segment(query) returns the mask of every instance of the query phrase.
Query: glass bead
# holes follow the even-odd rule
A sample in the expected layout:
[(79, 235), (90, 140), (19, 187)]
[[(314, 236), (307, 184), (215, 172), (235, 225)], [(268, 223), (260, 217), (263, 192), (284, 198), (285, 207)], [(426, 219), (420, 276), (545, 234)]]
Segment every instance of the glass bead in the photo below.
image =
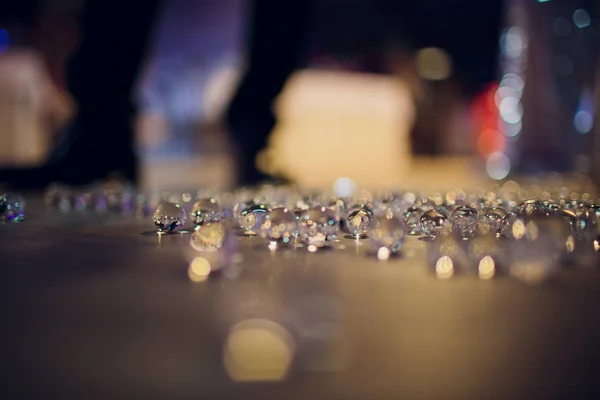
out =
[(420, 219), (423, 213), (423, 211), (420, 207), (416, 206), (412, 206), (407, 209), (403, 213), (405, 229), (409, 235), (417, 235), (421, 233)]
[(4, 195), (0, 195), (0, 204), (0, 208), (4, 208), (4, 212), (0, 213), (0, 221), (17, 222), (24, 221), (25, 217), (25, 202), (22, 197), (18, 195), (9, 193)]
[(420, 223), (422, 231), (424, 234), (431, 238), (434, 238), (439, 235), (441, 231), (446, 220), (444, 214), (437, 210), (434, 209), (424, 212), (420, 218)]
[(191, 219), (193, 223), (197, 226), (210, 222), (217, 221), (221, 219), (221, 215), (218, 203), (214, 198), (204, 198), (195, 202), (192, 207), (190, 214)]
[(499, 207), (490, 207), (484, 211), (481, 217), (481, 222), (479, 223), (484, 223), (488, 225), (491, 231), (496, 232), (496, 233), (501, 231), (503, 220), (506, 217), (507, 213), (503, 208)]
[(203, 251), (210, 252), (215, 251), (222, 247), (224, 241), (227, 233), (226, 227), (219, 221), (215, 221), (213, 222), (207, 222), (196, 229), (190, 237), (190, 243), (193, 249), (197, 251)]
[(477, 210), (471, 207), (467, 206), (458, 206), (450, 213), (449, 220), (457, 233), (464, 238), (470, 238), (477, 228), (478, 224), (478, 214)]
[(240, 214), (240, 226), (243, 230), (245, 234), (250, 235), (256, 235), (260, 230), (261, 226), (264, 222), (269, 209), (266, 205), (262, 204), (255, 204), (243, 210)]
[(187, 212), (178, 204), (165, 202), (159, 205), (154, 212), (152, 216), (152, 220), (159, 233), (160, 232), (165, 232), (169, 233), (181, 230), (185, 224), (187, 219)]
[(358, 238), (365, 236), (368, 230), (370, 224), (373, 218), (373, 214), (368, 210), (364, 208), (358, 208), (350, 212), (346, 220), (346, 226), (351, 235)]
[(303, 211), (299, 219), (299, 235), (304, 242), (315, 245), (318, 247), (325, 246), (329, 241), (337, 239), (337, 236), (339, 232), (339, 222), (334, 212), (324, 207), (312, 207), (307, 210)]
[(297, 219), (293, 212), (286, 208), (282, 207), (278, 207), (273, 209), (267, 213), (261, 227), (261, 236), (262, 236), (271, 240), (280, 240), (285, 243), (289, 243), (292, 239), (296, 237), (298, 233), (298, 226)]
[(396, 253), (402, 248), (404, 237), (403, 223), (396, 218), (384, 218), (373, 219), (369, 227), (368, 234), (369, 240), (372, 247), (375, 251), (377, 251), (382, 248), (386, 248), (392, 253)]

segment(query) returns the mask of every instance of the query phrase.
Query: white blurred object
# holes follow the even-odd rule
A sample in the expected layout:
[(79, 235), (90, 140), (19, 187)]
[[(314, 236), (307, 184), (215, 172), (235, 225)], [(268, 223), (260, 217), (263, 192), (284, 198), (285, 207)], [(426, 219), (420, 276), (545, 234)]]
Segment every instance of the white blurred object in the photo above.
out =
[(271, 172), (280, 172), (294, 179), (301, 185), (307, 187), (328, 187), (340, 176), (351, 178), (360, 186), (369, 187), (399, 185), (408, 173), (411, 158), (409, 142), (409, 132), (413, 124), (415, 113), (411, 92), (404, 82), (392, 76), (386, 76), (335, 71), (302, 70), (293, 75), (275, 104), (278, 122), (273, 133), (268, 151)]
[(29, 165), (41, 163), (48, 151), (49, 139), (45, 121), (48, 116), (55, 120), (65, 120), (68, 116), (70, 107), (67, 100), (58, 93), (46, 71), (43, 62), (35, 52), (24, 50), (12, 50), (0, 55), (0, 163), (12, 165)]

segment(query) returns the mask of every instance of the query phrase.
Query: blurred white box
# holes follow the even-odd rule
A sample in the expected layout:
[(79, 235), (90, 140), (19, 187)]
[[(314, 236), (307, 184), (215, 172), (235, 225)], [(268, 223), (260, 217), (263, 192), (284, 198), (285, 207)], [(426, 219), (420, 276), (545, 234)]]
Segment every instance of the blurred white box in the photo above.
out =
[(398, 78), (392, 76), (333, 71), (303, 70), (296, 73), (290, 80), (276, 102), (275, 110), (278, 117), (278, 123), (272, 135), (268, 151), (269, 169), (280, 172), (294, 179), (300, 186), (312, 188), (328, 188), (338, 177), (349, 177), (362, 187), (387, 187), (400, 185), (409, 172), (411, 155), (409, 143), (409, 132), (414, 120), (415, 111), (409, 88)]

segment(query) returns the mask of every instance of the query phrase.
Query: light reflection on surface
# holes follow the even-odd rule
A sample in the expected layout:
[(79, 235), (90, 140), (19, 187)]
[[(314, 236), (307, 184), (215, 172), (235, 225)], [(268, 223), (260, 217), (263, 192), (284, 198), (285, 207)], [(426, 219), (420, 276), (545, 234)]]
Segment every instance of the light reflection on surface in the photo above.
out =
[(454, 273), (454, 265), (452, 259), (448, 256), (442, 256), (437, 260), (435, 268), (436, 274), (439, 279), (448, 279), (452, 277)]
[(390, 256), (390, 251), (389, 249), (385, 247), (380, 247), (377, 253), (377, 258), (382, 261), (388, 260)]
[(284, 327), (270, 320), (264, 319), (249, 319), (241, 322), (232, 327), (226, 340), (223, 353), (223, 362), (227, 373), (232, 380), (240, 382), (249, 381), (279, 381), (285, 378), (288, 373), (293, 360), (296, 346), (294, 339)]
[(490, 256), (484, 256), (480, 261), (478, 267), (479, 278), (483, 280), (487, 280), (492, 278), (495, 274), (496, 270), (495, 263), (494, 259)]
[(211, 266), (208, 260), (202, 257), (197, 257), (192, 260), (189, 266), (188, 271), (188, 275), (191, 281), (196, 282), (202, 282), (208, 279), (211, 271)]

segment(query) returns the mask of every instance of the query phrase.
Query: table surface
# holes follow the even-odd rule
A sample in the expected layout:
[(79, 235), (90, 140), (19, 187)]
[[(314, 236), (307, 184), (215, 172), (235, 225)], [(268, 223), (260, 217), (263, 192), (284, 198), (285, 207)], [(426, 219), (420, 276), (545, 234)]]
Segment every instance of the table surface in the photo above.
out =
[[(384, 263), (367, 254), (365, 245), (343, 238), (345, 249), (312, 253), (300, 250), (269, 251), (259, 238), (235, 237), (242, 260), (235, 265), (236, 274), (216, 276), (198, 284), (188, 279), (189, 235), (149, 235), (150, 221), (116, 214), (79, 213), (61, 214), (31, 200), (27, 222), (0, 226), (0, 254), (3, 336), (0, 360), (3, 392), (13, 397), (106, 398), (383, 399), (416, 398), (434, 399), (600, 397), (600, 270), (576, 269), (562, 272), (552, 283), (534, 287), (504, 277), (483, 282), (470, 275), (443, 281), (436, 279), (425, 266), (425, 242), (408, 239), (402, 257)], [(231, 327), (241, 321), (272, 321), (291, 354), (288, 374), (275, 381), (235, 382), (226, 366), (225, 347)], [(270, 347), (273, 336), (256, 338), (258, 365), (264, 351), (271, 364), (283, 360), (282, 351)]]

